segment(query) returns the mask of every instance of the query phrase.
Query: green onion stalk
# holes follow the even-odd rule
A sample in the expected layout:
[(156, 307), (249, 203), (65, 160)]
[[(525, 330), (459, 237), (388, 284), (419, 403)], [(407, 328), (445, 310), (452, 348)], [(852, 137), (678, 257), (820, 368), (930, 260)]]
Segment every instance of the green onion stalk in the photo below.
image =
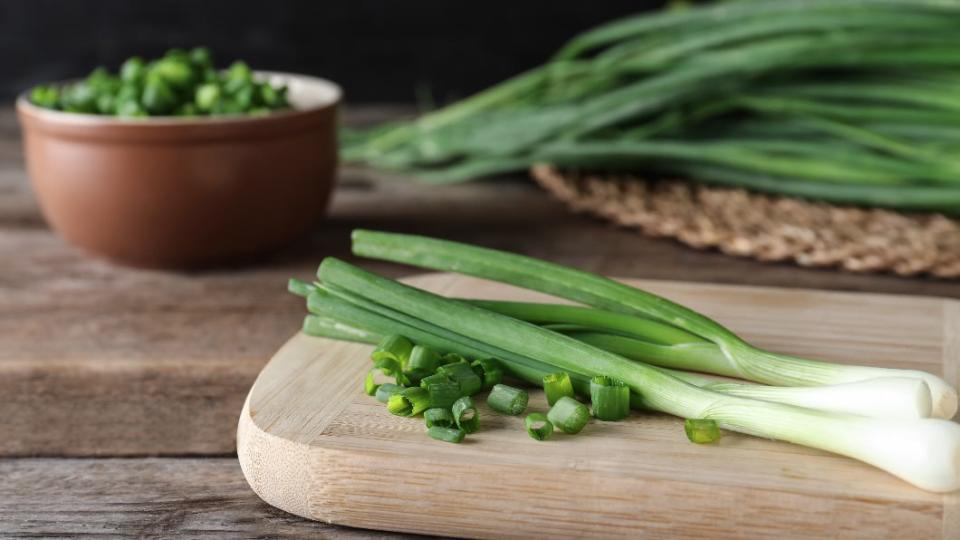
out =
[[(938, 376), (920, 371), (834, 364), (764, 351), (751, 345), (729, 330), (706, 316), (656, 295), (604, 277), (525, 256), (426, 237), (358, 230), (353, 235), (353, 251), (357, 255), (439, 270), (458, 272), (551, 294), (606, 310), (647, 318), (684, 330), (712, 343), (723, 354), (699, 365), (669, 366), (732, 376), (766, 384), (785, 386), (820, 386), (853, 383), (886, 377), (915, 378), (924, 381), (929, 388), (932, 401), (931, 414), (938, 418), (952, 418), (957, 411), (957, 391)], [(877, 403), (889, 398), (885, 387), (870, 400)]]

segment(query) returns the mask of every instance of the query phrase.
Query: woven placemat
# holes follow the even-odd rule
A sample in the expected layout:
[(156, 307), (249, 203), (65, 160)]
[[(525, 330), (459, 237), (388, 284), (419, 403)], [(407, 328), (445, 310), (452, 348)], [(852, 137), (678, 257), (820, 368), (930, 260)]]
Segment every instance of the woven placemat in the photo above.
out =
[(960, 278), (960, 221), (937, 214), (904, 214), (888, 210), (844, 207), (792, 198), (758, 194), (740, 189), (708, 186), (679, 181), (648, 182), (631, 175), (571, 173), (546, 165), (537, 165), (530, 172), (540, 185), (575, 211), (592, 214), (655, 237), (671, 237), (695, 248), (719, 250), (727, 254), (754, 258), (764, 261), (791, 261), (803, 266), (837, 267), (856, 272), (892, 272), (903, 276), (928, 275), (944, 278)]

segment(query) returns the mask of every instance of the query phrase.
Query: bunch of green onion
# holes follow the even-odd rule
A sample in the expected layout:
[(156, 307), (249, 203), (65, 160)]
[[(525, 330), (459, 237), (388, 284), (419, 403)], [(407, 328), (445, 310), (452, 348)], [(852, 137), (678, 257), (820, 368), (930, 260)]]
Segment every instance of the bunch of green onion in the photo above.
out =
[[(944, 492), (960, 489), (960, 425), (949, 420), (957, 411), (957, 391), (937, 376), (919, 371), (832, 364), (773, 353), (756, 348), (715, 321), (668, 300), (608, 278), (524, 256), (426, 237), (358, 230), (353, 233), (353, 250), (356, 255), (480, 277), (559, 296), (586, 306), (448, 299), (377, 275), (331, 257), (321, 263), (316, 284), (291, 281), (291, 290), (307, 297), (308, 314), (303, 328), (308, 334), (376, 344), (388, 336), (401, 336), (418, 346), (472, 358), (496, 358), (509, 376), (543, 387), (553, 407), (575, 407), (579, 403), (570, 396), (626, 395), (631, 408), (664, 412), (687, 419), (686, 432), (694, 443), (715, 440), (718, 428), (805, 445), (859, 459), (887, 471), (923, 489)], [(601, 413), (613, 420), (626, 413), (615, 401)], [(692, 372), (734, 377), (763, 384), (722, 381)], [(527, 426), (541, 433), (546, 424), (537, 416)], [(559, 412), (546, 421), (561, 425)]]
[(412, 172), (428, 182), (447, 183), (523, 169), (540, 162), (587, 170), (633, 170), (652, 177), (670, 177), (842, 203), (960, 213), (960, 3), (954, 0), (742, 0), (676, 8), (607, 23), (572, 39), (546, 63), (461, 101), (410, 121), (344, 135), (343, 158), (381, 168)]

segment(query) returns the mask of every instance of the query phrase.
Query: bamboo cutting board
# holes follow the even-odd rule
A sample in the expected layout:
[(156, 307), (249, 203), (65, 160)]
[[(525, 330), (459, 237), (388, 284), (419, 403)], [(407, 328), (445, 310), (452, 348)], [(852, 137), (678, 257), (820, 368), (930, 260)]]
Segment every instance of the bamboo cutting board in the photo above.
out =
[[(926, 493), (879, 470), (847, 458), (788, 444), (727, 432), (718, 445), (693, 445), (686, 440), (681, 419), (659, 414), (635, 414), (625, 422), (591, 422), (581, 434), (538, 442), (526, 436), (522, 418), (499, 415), (480, 405), (482, 428), (459, 446), (432, 440), (425, 435), (422, 418), (398, 418), (361, 390), (371, 347), (299, 335), (294, 336), (264, 368), (248, 395), (238, 426), (238, 455), (246, 478), (259, 497), (281, 509), (311, 519), (365, 528), (472, 537), (560, 537), (609, 536), (657, 538), (960, 538), (960, 496)], [(957, 384), (960, 347), (960, 302), (938, 299), (649, 281), (630, 282), (706, 313), (758, 345), (778, 351), (836, 361), (927, 370)], [(543, 295), (458, 275), (429, 273), (406, 281), (444, 295), (543, 301)], [(528, 412), (547, 410), (542, 393), (532, 392)]]

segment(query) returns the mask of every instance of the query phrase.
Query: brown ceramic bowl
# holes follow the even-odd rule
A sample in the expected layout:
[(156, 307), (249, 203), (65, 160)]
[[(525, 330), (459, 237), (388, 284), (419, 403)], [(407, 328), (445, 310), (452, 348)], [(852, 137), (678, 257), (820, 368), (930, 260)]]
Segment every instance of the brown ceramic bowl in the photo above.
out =
[(121, 263), (147, 267), (188, 268), (250, 257), (290, 242), (310, 228), (325, 211), (334, 182), (337, 161), (336, 114), (342, 91), (333, 83), (314, 77), (261, 71), (258, 76), (288, 87), (293, 110), (255, 117), (177, 118), (128, 119), (51, 111), (34, 106), (22, 95), (16, 104), (22, 126), (27, 168), (45, 218), (64, 238), (82, 248)]

